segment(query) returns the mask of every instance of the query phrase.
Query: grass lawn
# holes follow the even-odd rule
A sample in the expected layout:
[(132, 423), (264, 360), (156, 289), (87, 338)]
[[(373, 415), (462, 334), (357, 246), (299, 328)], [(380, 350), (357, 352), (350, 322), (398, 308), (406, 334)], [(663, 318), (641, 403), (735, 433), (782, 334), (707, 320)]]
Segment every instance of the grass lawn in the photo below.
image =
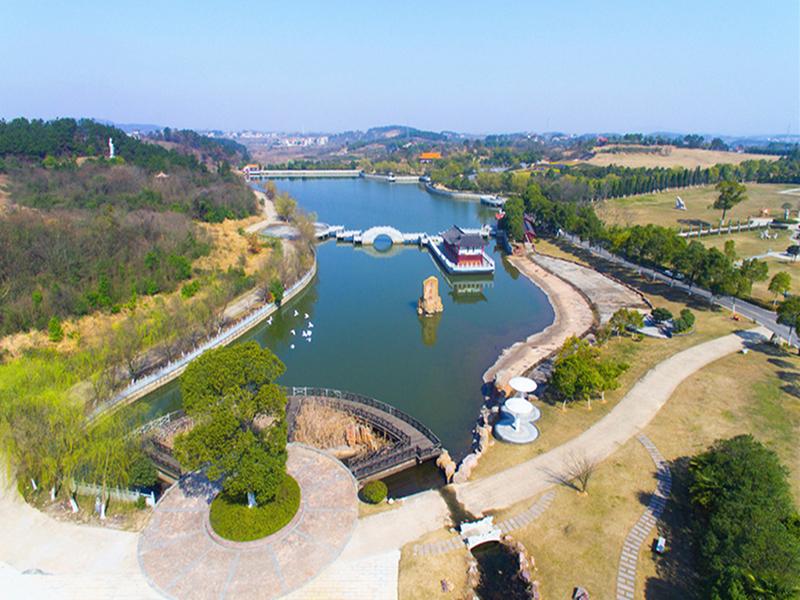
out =
[[(696, 228), (700, 225), (717, 224), (722, 216), (722, 210), (713, 209), (713, 204), (719, 195), (712, 184), (698, 187), (673, 190), (605, 201), (597, 204), (596, 209), (599, 218), (609, 225), (629, 226), (649, 223), (679, 229), (682, 225), (687, 231), (690, 224)], [(784, 211), (780, 208), (783, 203), (790, 203), (795, 210), (800, 199), (797, 195), (779, 194), (779, 191), (796, 188), (794, 184), (747, 184), (747, 199), (728, 211), (725, 218), (746, 222), (748, 216), (758, 216), (762, 208), (768, 208), (772, 216), (783, 217)], [(686, 212), (674, 209), (677, 195), (683, 199), (687, 207)]]
[[(612, 164), (634, 168), (645, 167), (656, 167), (669, 168), (675, 166), (682, 166), (689, 169), (693, 169), (698, 166), (706, 168), (720, 164), (739, 164), (746, 160), (763, 160), (774, 161), (780, 157), (774, 156), (696, 149), (669, 147), (659, 148), (660, 152), (649, 152), (655, 148), (642, 148), (642, 152), (614, 152), (614, 146), (606, 146), (595, 149), (596, 155), (586, 162), (593, 165), (607, 166)], [(623, 149), (631, 150), (631, 146), (627, 146)]]
[(670, 356), (697, 344), (753, 325), (732, 320), (730, 312), (717, 307), (710, 307), (708, 303), (660, 282), (651, 282), (649, 277), (613, 265), (586, 252), (576, 249), (565, 242), (539, 242), (536, 246), (539, 252), (570, 259), (592, 266), (642, 291), (654, 306), (667, 308), (676, 316), (687, 306), (696, 316), (695, 334), (668, 339), (647, 338), (635, 342), (629, 338), (611, 339), (602, 353), (602, 359), (626, 362), (631, 368), (620, 377), (620, 388), (606, 393), (606, 404), (593, 399), (590, 411), (585, 402), (568, 404), (566, 412), (561, 410), (561, 404), (553, 405), (536, 402), (542, 413), (542, 419), (536, 423), (542, 435), (533, 443), (526, 446), (494, 442), (473, 471), (472, 479), (482, 478), (534, 457), (566, 442), (590, 427), (609, 412), (627, 392), (649, 369)]
[[(645, 432), (669, 461), (685, 463), (686, 458), (708, 447), (714, 440), (749, 433), (776, 452), (790, 473), (789, 479), (797, 505), (800, 510), (800, 359), (796, 352), (763, 345), (745, 355), (733, 354), (713, 363), (682, 383)], [(668, 539), (668, 551), (656, 562), (650, 551), (641, 552), (637, 574), (637, 589), (649, 588), (648, 599), (659, 600), (677, 597), (687, 598), (698, 597), (692, 568), (691, 537), (686, 515), (678, 513), (673, 503), (668, 503), (662, 531)], [(673, 488), (673, 496), (684, 494), (685, 490)]]

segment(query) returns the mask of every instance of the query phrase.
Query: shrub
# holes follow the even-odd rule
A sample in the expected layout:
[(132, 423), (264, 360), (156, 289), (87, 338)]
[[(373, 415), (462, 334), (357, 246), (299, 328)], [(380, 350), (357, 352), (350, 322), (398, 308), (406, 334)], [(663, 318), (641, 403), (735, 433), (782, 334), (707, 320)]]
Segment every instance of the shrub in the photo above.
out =
[(231, 499), (224, 493), (219, 494), (212, 502), (209, 515), (210, 525), (217, 534), (226, 539), (241, 542), (256, 540), (275, 533), (289, 523), (297, 512), (300, 504), (300, 489), (298, 483), (288, 474), (284, 474), (284, 479), (273, 500), (252, 508), (248, 507), (245, 501)]
[(694, 325), (695, 321), (695, 315), (688, 309), (683, 309), (680, 314), (679, 318), (675, 320), (674, 324), (676, 332), (679, 333), (690, 331)]
[(63, 339), (64, 333), (62, 328), (60, 319), (55, 316), (50, 319), (48, 327), (49, 331), (49, 337), (50, 341), (55, 343), (59, 342)]
[(661, 307), (657, 307), (652, 312), (652, 316), (657, 322), (661, 323), (673, 319), (673, 314), (667, 308)]
[(386, 497), (388, 492), (386, 484), (381, 481), (370, 481), (361, 489), (361, 494), (364, 501), (373, 504), (377, 504), (383, 501)]
[(284, 287), (280, 280), (275, 278), (270, 281), (268, 288), (268, 291), (276, 305), (280, 305), (283, 298), (284, 291)]
[(201, 284), (199, 280), (196, 280), (192, 282), (184, 285), (181, 289), (181, 296), (187, 299), (192, 297), (200, 290)]

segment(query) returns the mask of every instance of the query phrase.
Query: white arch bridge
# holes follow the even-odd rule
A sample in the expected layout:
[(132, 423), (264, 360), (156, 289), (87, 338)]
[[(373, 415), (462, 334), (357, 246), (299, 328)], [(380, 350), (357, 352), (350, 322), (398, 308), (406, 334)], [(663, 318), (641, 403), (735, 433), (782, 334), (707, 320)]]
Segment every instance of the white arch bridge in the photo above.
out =
[[(374, 245), (376, 239), (382, 236), (388, 237), (392, 243), (397, 245), (410, 244), (428, 245), (430, 243), (439, 244), (442, 240), (440, 235), (430, 235), (426, 233), (404, 233), (391, 226), (374, 226), (364, 231), (358, 230), (348, 230), (343, 226), (333, 226), (322, 224), (317, 224), (316, 238), (321, 239), (333, 238), (340, 242), (348, 242), (358, 245)], [(491, 229), (488, 224), (479, 229), (464, 229), (464, 233), (472, 233), (487, 237), (491, 236)]]

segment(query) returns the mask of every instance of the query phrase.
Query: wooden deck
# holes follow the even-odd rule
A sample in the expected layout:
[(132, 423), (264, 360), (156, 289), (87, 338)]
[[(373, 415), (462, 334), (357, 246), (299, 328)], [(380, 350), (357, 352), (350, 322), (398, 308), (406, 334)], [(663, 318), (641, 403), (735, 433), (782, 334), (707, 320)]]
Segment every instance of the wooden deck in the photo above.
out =
[(287, 409), (287, 418), (291, 440), (295, 415), (303, 402), (318, 402), (363, 419), (372, 427), (394, 442), (388, 446), (349, 461), (348, 467), (358, 480), (378, 479), (438, 456), (442, 451), (440, 440), (429, 428), (414, 418), (391, 406), (371, 398), (348, 392), (319, 388), (294, 387), (289, 389)]
[[(414, 418), (391, 406), (371, 398), (348, 392), (319, 388), (294, 387), (288, 389), (286, 414), (289, 434), (289, 441), (293, 441), (294, 418), (303, 402), (316, 402), (327, 405), (362, 419), (374, 429), (389, 439), (392, 443), (379, 449), (348, 461), (347, 467), (359, 481), (381, 478), (427, 460), (438, 457), (442, 450), (440, 440), (430, 429)], [(130, 436), (147, 436), (151, 438), (147, 451), (163, 478), (168, 481), (174, 481), (180, 478), (183, 472), (170, 447), (162, 442), (165, 436), (191, 427), (191, 422), (182, 409), (154, 420), (133, 431)]]

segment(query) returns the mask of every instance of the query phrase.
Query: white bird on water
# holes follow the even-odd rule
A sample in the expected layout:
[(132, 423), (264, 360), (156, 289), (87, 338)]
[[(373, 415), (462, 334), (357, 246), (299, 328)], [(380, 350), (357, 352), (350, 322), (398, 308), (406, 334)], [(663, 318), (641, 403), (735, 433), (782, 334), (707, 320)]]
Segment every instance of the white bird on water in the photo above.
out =
[(309, 321), (308, 324), (308, 326), (310, 329), (314, 327), (313, 323)]
[(309, 314), (307, 313), (305, 313), (304, 316), (305, 319), (309, 319)]
[(299, 314), (300, 313), (296, 310), (294, 310), (294, 316), (298, 316)]
[(294, 329), (291, 329), (290, 332), (293, 337), (294, 335), (295, 337), (296, 333)]
[(295, 349), (295, 345), (293, 344), (291, 344), (290, 347), (290, 349)]

